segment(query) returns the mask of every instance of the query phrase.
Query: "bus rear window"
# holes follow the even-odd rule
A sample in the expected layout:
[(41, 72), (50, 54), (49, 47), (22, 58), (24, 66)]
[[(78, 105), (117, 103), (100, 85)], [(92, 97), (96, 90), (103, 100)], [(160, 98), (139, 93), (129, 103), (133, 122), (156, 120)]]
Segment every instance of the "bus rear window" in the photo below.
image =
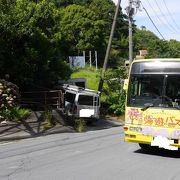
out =
[(78, 101), (79, 105), (86, 105), (93, 106), (93, 96), (83, 95), (79, 95), (79, 100)]

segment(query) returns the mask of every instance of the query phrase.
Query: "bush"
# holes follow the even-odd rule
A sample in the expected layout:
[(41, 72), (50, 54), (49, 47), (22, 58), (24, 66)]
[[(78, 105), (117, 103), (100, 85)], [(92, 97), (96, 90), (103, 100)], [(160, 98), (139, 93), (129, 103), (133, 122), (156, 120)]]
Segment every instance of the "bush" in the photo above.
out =
[(12, 114), (11, 112), (14, 107), (18, 106), (19, 100), (20, 99), (19, 88), (14, 84), (10, 82), (4, 80), (0, 80), (0, 121), (4, 120), (5, 119), (12, 119)]
[(76, 119), (75, 122), (75, 126), (74, 127), (77, 132), (84, 132), (86, 128), (86, 123), (84, 119)]
[(29, 115), (30, 111), (30, 110), (22, 108), (19, 107), (20, 98), (19, 89), (16, 85), (12, 83), (1, 79), (0, 82), (0, 121), (7, 120), (5, 119), (12, 120), (21, 120), (25, 118)]
[(48, 129), (52, 128), (55, 124), (55, 123), (53, 119), (52, 111), (50, 110), (46, 110), (44, 113), (44, 121), (45, 121), (44, 125), (44, 129)]
[(125, 94), (126, 93), (122, 92), (121, 93), (116, 95), (110, 98), (112, 99), (111, 101), (113, 104), (109, 106), (108, 112), (111, 114), (114, 114), (119, 116), (120, 115), (124, 114), (125, 110)]
[(18, 107), (20, 106), (16, 106), (10, 109), (10, 115), (9, 119), (14, 120), (18, 120), (19, 121), (23, 119), (27, 118), (30, 113), (30, 110), (28, 109)]
[(122, 79), (125, 79), (126, 75), (124, 70), (120, 68), (121, 69), (109, 69), (106, 73), (106, 80), (104, 84), (103, 92), (101, 97), (102, 105), (102, 106), (105, 105), (106, 113), (119, 116), (123, 114), (125, 110), (125, 93), (123, 89), (123, 86)]

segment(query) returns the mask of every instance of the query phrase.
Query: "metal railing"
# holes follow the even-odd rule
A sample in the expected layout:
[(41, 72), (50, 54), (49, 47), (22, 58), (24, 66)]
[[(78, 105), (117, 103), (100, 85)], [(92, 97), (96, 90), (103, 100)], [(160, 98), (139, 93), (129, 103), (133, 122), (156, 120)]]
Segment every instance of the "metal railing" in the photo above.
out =
[(22, 92), (21, 95), (21, 106), (34, 109), (44, 109), (48, 108), (55, 109), (62, 108), (63, 106), (63, 97), (64, 99), (63, 92), (60, 90), (52, 90), (50, 91), (38, 91)]

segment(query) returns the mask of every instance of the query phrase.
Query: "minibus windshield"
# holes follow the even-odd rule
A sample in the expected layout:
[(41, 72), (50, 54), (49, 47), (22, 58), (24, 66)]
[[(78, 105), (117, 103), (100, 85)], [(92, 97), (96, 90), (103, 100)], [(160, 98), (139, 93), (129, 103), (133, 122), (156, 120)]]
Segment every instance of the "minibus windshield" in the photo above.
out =
[(151, 107), (178, 107), (180, 104), (180, 75), (170, 74), (132, 74), (130, 78), (128, 96), (128, 101), (127, 105), (130, 106), (134, 106), (145, 107), (148, 105), (146, 104), (151, 104)]

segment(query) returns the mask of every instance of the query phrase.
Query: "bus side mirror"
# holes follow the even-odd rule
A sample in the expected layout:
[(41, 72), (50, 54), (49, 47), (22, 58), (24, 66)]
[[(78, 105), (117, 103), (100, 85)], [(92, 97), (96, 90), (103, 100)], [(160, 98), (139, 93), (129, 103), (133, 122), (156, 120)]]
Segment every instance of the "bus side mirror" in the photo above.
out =
[(125, 79), (124, 81), (123, 90), (125, 90), (125, 92), (127, 92), (128, 86), (128, 79)]

